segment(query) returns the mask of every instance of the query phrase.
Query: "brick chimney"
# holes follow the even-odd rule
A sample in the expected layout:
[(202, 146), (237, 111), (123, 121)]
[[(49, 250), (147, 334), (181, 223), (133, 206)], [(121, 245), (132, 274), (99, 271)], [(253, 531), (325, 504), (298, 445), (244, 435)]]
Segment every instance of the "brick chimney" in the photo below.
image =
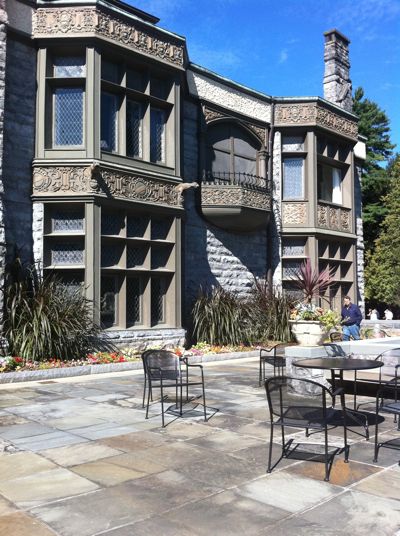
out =
[(324, 33), (325, 38), (324, 53), (325, 70), (323, 83), (324, 89), (324, 98), (348, 111), (352, 111), (352, 86), (349, 74), (350, 67), (349, 56), (349, 48), (350, 40), (337, 30), (333, 29)]

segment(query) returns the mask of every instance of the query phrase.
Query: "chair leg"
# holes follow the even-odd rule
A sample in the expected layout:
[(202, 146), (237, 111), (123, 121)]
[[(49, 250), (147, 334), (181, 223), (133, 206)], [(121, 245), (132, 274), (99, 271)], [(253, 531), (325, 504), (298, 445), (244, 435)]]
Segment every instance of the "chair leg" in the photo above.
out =
[[(268, 460), (267, 473), (271, 473), (272, 469), (271, 470), (272, 462), (272, 455), (273, 435), (273, 425), (271, 422), (270, 427), (270, 440), (269, 449)], [(281, 447), (284, 448), (284, 445)]]
[(161, 402), (162, 420), (162, 427), (165, 427), (164, 412), (164, 402), (163, 387), (162, 378), (160, 384), (161, 398)]
[(375, 464), (378, 460), (378, 453), (379, 449), (378, 444), (378, 411), (376, 414), (375, 430), (375, 434), (374, 453), (374, 457), (373, 461)]
[(146, 407), (145, 406), (146, 386), (147, 388), (147, 377), (145, 373), (144, 380), (144, 386), (143, 395), (142, 408)]
[(263, 380), (262, 369), (263, 361), (260, 355), (259, 366), (259, 386), (261, 386)]
[(202, 383), (203, 399), (204, 417), (205, 422), (207, 422), (207, 414), (206, 401), (205, 394), (204, 379)]
[(329, 466), (328, 447), (328, 430), (326, 426), (325, 427), (324, 433), (325, 441), (325, 476), (324, 481), (329, 481)]
[(179, 392), (180, 390), (179, 403), (179, 408), (180, 416), (182, 416), (183, 412), (183, 399), (182, 401), (183, 391), (182, 380), (180, 381), (180, 385)]
[(148, 419), (149, 406), (150, 402), (151, 388), (151, 380), (149, 379), (148, 391), (147, 402), (146, 413), (146, 417), (144, 418)]

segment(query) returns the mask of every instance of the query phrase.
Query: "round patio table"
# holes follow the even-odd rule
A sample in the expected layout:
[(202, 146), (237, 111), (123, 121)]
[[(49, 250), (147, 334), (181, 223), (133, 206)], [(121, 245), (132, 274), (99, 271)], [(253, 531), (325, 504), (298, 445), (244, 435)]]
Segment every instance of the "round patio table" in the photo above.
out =
[[(295, 367), (304, 368), (326, 370), (330, 370), (331, 372), (332, 390), (335, 391), (336, 387), (339, 387), (343, 385), (343, 375), (344, 371), (354, 371), (378, 368), (383, 367), (383, 362), (381, 361), (366, 359), (361, 359), (342, 357), (330, 357), (324, 358), (301, 359), (292, 363)], [(355, 409), (350, 411), (354, 416), (354, 421), (359, 422), (358, 416), (366, 416)], [(354, 408), (356, 408), (356, 400), (357, 390), (356, 381), (354, 381)], [(366, 417), (364, 425), (366, 433), (366, 438), (369, 439), (368, 424), (368, 420)]]

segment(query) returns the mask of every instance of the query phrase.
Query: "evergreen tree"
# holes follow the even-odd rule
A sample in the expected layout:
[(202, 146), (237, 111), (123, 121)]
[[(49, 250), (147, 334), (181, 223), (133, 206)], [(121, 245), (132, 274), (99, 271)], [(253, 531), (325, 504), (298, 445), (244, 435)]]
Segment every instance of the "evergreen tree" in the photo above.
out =
[(394, 146), (390, 140), (390, 133), (389, 120), (386, 114), (376, 103), (364, 97), (364, 90), (360, 87), (355, 90), (353, 102), (353, 112), (359, 116), (359, 133), (367, 138), (366, 145), (367, 158), (363, 167), (362, 186), (363, 219), (364, 225), (364, 238), (367, 255), (373, 248), (374, 242), (379, 235), (380, 226), (387, 212), (386, 208), (382, 203), (382, 197), (388, 193), (389, 185), (389, 174), (382, 164), (391, 157)]
[(366, 269), (366, 298), (372, 300), (380, 301), (393, 306), (400, 306), (400, 249), (400, 155), (399, 153), (389, 167), (390, 171), (390, 189), (388, 194), (384, 197), (383, 202), (387, 209), (387, 213), (381, 227), (381, 234), (375, 243), (375, 248), (373, 252), (369, 254), (368, 263)]

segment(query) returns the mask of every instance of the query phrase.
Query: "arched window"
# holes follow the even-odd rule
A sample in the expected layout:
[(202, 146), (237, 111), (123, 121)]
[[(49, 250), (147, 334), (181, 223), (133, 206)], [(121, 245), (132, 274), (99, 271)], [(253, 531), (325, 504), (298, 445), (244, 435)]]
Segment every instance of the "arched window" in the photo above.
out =
[(207, 133), (207, 145), (206, 149), (207, 171), (213, 175), (213, 176), (231, 178), (235, 177), (240, 178), (240, 174), (251, 175), (256, 176), (261, 174), (258, 168), (257, 154), (260, 149), (260, 142), (245, 129), (235, 124), (226, 122), (222, 122), (210, 126)]

